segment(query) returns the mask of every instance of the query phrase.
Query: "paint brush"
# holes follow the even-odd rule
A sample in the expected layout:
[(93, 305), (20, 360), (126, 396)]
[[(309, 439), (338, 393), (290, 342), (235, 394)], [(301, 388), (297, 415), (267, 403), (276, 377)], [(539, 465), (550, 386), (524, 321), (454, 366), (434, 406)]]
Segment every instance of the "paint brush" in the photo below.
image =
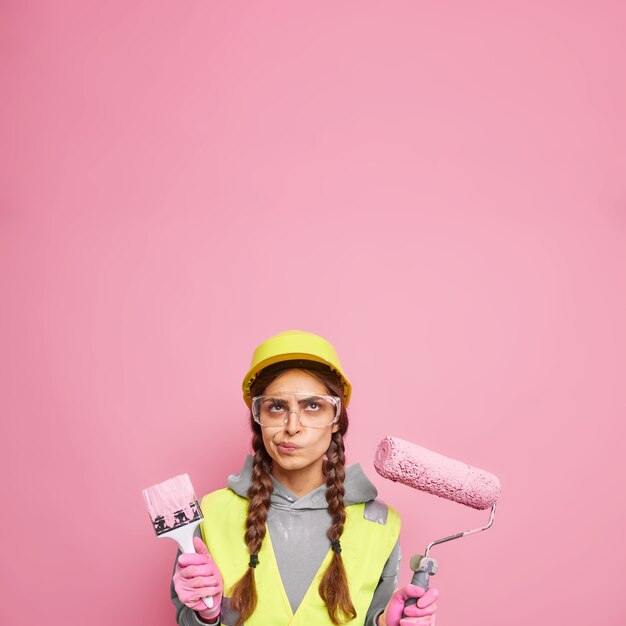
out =
[[(204, 519), (191, 482), (188, 474), (183, 474), (143, 490), (143, 494), (151, 521), (158, 539), (165, 537), (175, 540), (182, 553), (195, 553), (193, 542), (194, 531)], [(213, 596), (202, 598), (207, 608), (213, 608)]]

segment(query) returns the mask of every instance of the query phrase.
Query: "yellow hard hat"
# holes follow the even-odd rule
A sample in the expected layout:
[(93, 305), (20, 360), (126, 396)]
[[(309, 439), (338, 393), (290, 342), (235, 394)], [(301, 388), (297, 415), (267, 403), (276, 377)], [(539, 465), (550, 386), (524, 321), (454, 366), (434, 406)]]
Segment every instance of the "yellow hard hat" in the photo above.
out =
[(317, 362), (328, 366), (338, 374), (343, 384), (344, 399), (345, 407), (349, 403), (351, 392), (351, 384), (343, 372), (338, 356), (332, 344), (320, 336), (299, 330), (287, 330), (279, 333), (271, 337), (259, 345), (253, 354), (250, 368), (243, 381), (242, 387), (244, 400), (249, 407), (251, 406), (251, 385), (261, 370), (270, 365), (284, 361), (293, 360), (304, 360)]

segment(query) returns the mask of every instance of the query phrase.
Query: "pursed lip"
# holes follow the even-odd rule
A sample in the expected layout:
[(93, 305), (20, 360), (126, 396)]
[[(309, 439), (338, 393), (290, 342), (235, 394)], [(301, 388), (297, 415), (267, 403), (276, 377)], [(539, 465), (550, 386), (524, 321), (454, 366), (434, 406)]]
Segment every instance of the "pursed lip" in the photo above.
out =
[(277, 444), (277, 448), (278, 447), (285, 450), (296, 450), (300, 448), (301, 447), (294, 444), (285, 442), (281, 442)]

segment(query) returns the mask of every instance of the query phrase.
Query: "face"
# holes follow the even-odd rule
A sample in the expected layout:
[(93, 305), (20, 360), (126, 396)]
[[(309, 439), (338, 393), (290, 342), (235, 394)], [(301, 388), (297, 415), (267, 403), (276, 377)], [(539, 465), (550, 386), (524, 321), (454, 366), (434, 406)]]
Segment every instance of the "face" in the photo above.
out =
[[(273, 473), (279, 481), (283, 476), (299, 474), (310, 479), (321, 479), (323, 475), (322, 468), (324, 455), (329, 447), (332, 433), (339, 429), (336, 423), (323, 428), (315, 428), (305, 427), (300, 424), (296, 412), (291, 412), (283, 426), (261, 428), (263, 441), (266, 449), (273, 461)], [(328, 395), (329, 391), (323, 382), (304, 370), (292, 369), (286, 371), (270, 383), (263, 392), (265, 396), (279, 393), (308, 392), (321, 395)], [(295, 400), (291, 399), (290, 408), (296, 408)]]

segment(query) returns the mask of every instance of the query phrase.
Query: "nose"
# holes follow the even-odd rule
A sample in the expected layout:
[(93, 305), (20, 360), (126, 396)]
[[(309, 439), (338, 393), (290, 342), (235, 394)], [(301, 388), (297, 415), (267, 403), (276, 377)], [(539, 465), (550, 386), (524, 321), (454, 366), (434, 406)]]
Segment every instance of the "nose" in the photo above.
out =
[(290, 434), (295, 434), (300, 430), (301, 426), (299, 419), (299, 414), (297, 410), (291, 409), (288, 414), (286, 419), (285, 426), (285, 430)]

